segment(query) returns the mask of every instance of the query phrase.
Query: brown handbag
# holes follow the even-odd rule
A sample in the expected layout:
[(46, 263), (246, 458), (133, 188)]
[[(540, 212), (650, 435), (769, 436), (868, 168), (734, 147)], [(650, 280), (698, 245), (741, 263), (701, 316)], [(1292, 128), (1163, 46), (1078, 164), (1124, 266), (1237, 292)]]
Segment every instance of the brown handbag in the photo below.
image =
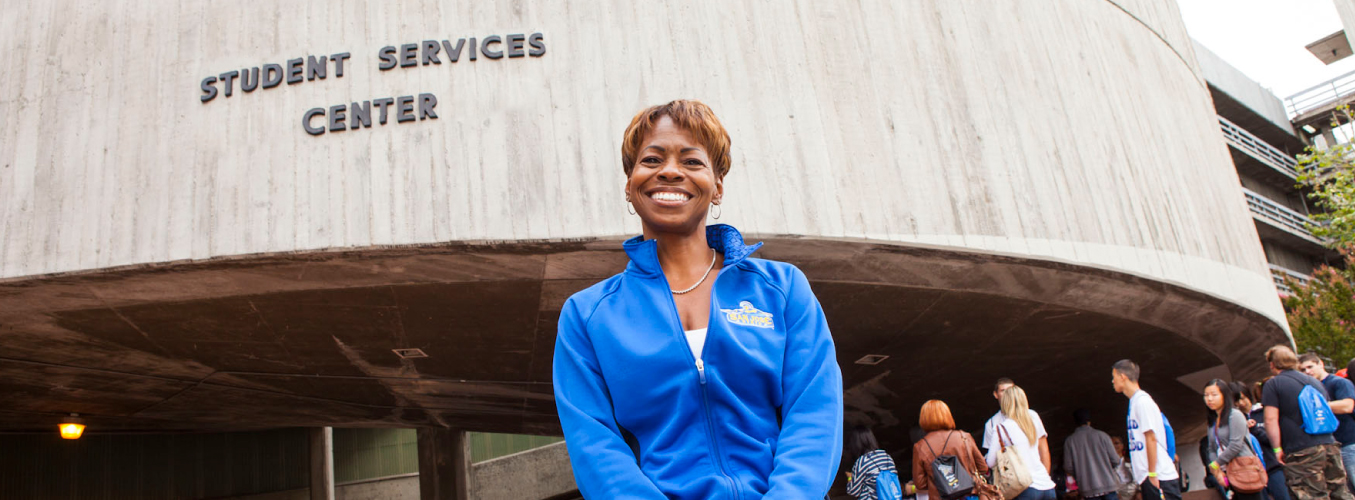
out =
[[(1254, 455), (1250, 456), (1237, 456), (1225, 465), (1226, 480), (1230, 488), (1237, 492), (1246, 494), (1257, 493), (1265, 489), (1268, 483), (1268, 475), (1260, 459)], [(1215, 424), (1214, 431), (1215, 444), (1221, 448), (1222, 444), (1217, 432), (1218, 423)]]
[[(984, 475), (979, 474), (977, 470), (970, 471), (974, 481), (974, 493), (978, 496), (980, 500), (1005, 500), (1003, 495), (998, 487), (988, 482)], [(974, 446), (968, 442), (967, 435), (962, 433), (962, 440), (966, 446)]]
[(1268, 476), (1260, 460), (1254, 456), (1241, 456), (1235, 458), (1227, 464), (1226, 477), (1230, 487), (1237, 492), (1246, 494), (1257, 493), (1265, 489), (1268, 483)]

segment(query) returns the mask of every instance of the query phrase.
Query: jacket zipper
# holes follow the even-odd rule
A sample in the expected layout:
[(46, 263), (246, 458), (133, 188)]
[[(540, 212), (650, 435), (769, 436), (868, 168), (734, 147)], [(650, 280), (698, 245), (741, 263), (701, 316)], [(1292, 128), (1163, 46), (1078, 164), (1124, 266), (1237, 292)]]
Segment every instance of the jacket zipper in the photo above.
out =
[[(739, 497), (737, 484), (728, 473), (726, 464), (714, 432), (715, 427), (711, 414), (705, 372), (705, 366), (702, 359), (697, 359), (691, 349), (688, 348), (684, 350), (697, 368), (699, 387), (701, 392), (703, 413), (705, 418), (708, 441), (715, 456), (719, 471), (735, 498)], [(676, 324), (682, 347), (688, 347), (686, 336), (682, 328), (681, 317), (670, 292), (667, 296)], [(716, 306), (713, 292), (723, 271), (723, 267), (717, 274), (712, 284), (712, 293), (709, 307), (712, 309)], [(709, 339), (710, 324), (715, 316), (708, 311), (707, 339)], [(664, 284), (664, 291), (671, 290), (666, 277), (660, 273)]]

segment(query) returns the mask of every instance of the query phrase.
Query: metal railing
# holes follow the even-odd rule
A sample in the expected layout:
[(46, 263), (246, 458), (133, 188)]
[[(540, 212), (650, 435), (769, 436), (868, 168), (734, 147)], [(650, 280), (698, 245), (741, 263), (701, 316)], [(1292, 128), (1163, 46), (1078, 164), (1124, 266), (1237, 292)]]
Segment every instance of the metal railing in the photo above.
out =
[(1297, 161), (1294, 157), (1279, 150), (1223, 117), (1217, 116), (1220, 126), (1227, 141), (1234, 146), (1256, 158), (1262, 163), (1293, 179), (1298, 177)]
[(1301, 285), (1306, 285), (1311, 280), (1310, 276), (1295, 272), (1274, 264), (1269, 265), (1277, 290), (1283, 294), (1288, 295), (1292, 294), (1292, 291), (1287, 284), (1285, 278), (1289, 278)]
[(1248, 189), (1243, 188), (1248, 206), (1255, 215), (1274, 225), (1300, 237), (1319, 245), (1323, 243), (1308, 230), (1307, 225), (1317, 225), (1312, 219), (1289, 208), (1278, 204), (1271, 200)]
[(1319, 108), (1355, 93), (1355, 70), (1310, 88), (1291, 95), (1285, 101), (1291, 119), (1305, 112)]

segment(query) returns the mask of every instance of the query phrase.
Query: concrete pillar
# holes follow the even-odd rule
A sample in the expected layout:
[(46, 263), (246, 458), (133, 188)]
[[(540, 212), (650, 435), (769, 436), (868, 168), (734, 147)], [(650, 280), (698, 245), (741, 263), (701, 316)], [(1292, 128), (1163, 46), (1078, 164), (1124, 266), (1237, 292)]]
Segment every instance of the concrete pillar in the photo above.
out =
[(335, 500), (333, 457), (333, 429), (330, 427), (310, 428), (310, 500)]
[(470, 452), (468, 436), (466, 432), (454, 429), (429, 429), (419, 428), (417, 434), (420, 496), (421, 500), (469, 500), (470, 472)]

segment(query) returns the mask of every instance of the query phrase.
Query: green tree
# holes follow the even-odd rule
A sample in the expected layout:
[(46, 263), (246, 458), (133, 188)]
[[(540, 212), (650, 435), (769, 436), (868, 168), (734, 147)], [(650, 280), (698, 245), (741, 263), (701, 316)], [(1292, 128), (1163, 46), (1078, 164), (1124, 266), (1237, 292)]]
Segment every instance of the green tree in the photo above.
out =
[(1355, 248), (1347, 246), (1340, 249), (1346, 264), (1344, 269), (1322, 264), (1313, 274), (1308, 284), (1300, 284), (1291, 280), (1286, 280), (1293, 293), (1283, 299), (1291, 331), (1300, 353), (1311, 351), (1329, 358), (1337, 365), (1331, 371), (1344, 367), (1355, 355), (1355, 296)]
[[(1319, 210), (1309, 215), (1316, 223), (1307, 226), (1314, 235), (1329, 240), (1329, 245), (1337, 248), (1355, 244), (1355, 148), (1350, 141), (1323, 149), (1308, 147), (1306, 154), (1298, 155), (1299, 187), (1310, 189), (1308, 197), (1312, 199)], [(1355, 117), (1346, 105), (1341, 105), (1333, 113), (1331, 126), (1334, 130), (1343, 120), (1347, 123), (1355, 122)]]
[[(1323, 265), (1316, 270), (1308, 283), (1302, 284), (1286, 279), (1293, 294), (1284, 299), (1289, 325), (1300, 352), (1312, 351), (1329, 358), (1341, 368), (1355, 356), (1355, 273), (1355, 149), (1349, 141), (1320, 150), (1309, 146), (1307, 154), (1299, 155), (1300, 188), (1306, 188), (1319, 211), (1309, 214), (1317, 223), (1307, 226), (1313, 234), (1327, 241), (1328, 245), (1339, 250), (1343, 258), (1343, 267)], [(1332, 129), (1342, 122), (1355, 122), (1355, 118), (1347, 106), (1342, 105), (1332, 115)]]

